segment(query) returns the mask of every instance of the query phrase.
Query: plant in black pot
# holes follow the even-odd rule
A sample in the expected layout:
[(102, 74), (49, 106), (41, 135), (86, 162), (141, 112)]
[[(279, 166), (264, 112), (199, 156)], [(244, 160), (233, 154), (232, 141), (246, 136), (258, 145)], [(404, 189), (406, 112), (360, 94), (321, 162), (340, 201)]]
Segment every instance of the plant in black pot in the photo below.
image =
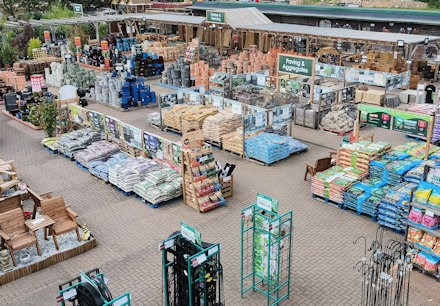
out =
[(2, 63), (6, 66), (4, 67), (9, 68), (13, 65), (17, 58), (17, 51), (15, 47), (14, 47), (9, 43), (2, 43), (0, 52)]
[(53, 137), (56, 127), (56, 119), (57, 113), (56, 104), (52, 102), (45, 98), (44, 97), (44, 101), (39, 104), (40, 110), (40, 123), (46, 133), (48, 137)]

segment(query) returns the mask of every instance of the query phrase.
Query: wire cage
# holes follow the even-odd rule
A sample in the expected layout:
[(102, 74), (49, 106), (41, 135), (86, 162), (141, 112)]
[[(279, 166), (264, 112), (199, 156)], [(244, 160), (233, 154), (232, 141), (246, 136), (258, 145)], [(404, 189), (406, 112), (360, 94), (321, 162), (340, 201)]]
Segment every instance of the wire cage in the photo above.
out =
[(242, 299), (247, 291), (260, 292), (266, 297), (267, 305), (279, 305), (280, 302), (290, 297), (291, 255), (292, 233), (292, 210), (286, 213), (281, 215), (271, 209), (269, 210), (263, 209), (259, 204), (254, 204), (241, 210), (241, 281), (240, 286)]
[(163, 283), (164, 305), (169, 306), (220, 306), (224, 305), (223, 289), (223, 273), (220, 261), (220, 243), (211, 244), (199, 241), (200, 242), (188, 240), (181, 232), (175, 232), (167, 239), (160, 244), (159, 248), (162, 252), (163, 272)]

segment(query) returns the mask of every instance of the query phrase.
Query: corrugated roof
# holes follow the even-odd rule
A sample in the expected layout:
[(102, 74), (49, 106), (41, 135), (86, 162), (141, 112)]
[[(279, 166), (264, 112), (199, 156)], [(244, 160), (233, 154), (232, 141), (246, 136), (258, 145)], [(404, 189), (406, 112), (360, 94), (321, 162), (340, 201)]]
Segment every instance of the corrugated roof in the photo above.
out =
[(271, 24), (244, 26), (240, 29), (251, 30), (255, 30), (289, 34), (294, 35), (306, 35), (327, 37), (331, 38), (352, 39), (367, 41), (371, 41), (390, 42), (394, 43), (401, 39), (408, 44), (423, 43), (425, 38), (429, 38), (431, 41), (440, 40), (440, 37), (436, 36), (427, 36), (395, 33), (385, 32), (363, 31), (338, 28), (328, 28), (308, 26), (292, 24), (273, 23)]
[(216, 2), (207, 1), (203, 2), (194, 2), (193, 6), (189, 7), (194, 10), (208, 10), (241, 8), (251, 6), (256, 7), (262, 12), (266, 14), (292, 16), (308, 16), (335, 19), (359, 20), (372, 21), (395, 22), (435, 25), (440, 25), (440, 12), (432, 10), (419, 10), (397, 9), (363, 8), (324, 6), (314, 6), (292, 5), (276, 3), (234, 2)]
[(141, 21), (144, 17), (147, 20), (167, 22), (183, 23), (190, 24), (195, 24), (197, 25), (203, 23), (206, 17), (192, 16), (180, 14), (162, 13), (140, 14), (132, 14), (115, 15), (93, 16), (89, 16), (72, 18), (58, 19), (51, 19), (31, 20), (30, 24), (34, 26), (44, 25), (48, 26), (53, 25), (69, 25), (89, 23), (104, 22), (120, 21), (137, 19)]
[(249, 8), (228, 9), (218, 10), (214, 11), (221, 12), (225, 12), (225, 23), (234, 29), (246, 26), (254, 25), (269, 24), (273, 22), (255, 7)]

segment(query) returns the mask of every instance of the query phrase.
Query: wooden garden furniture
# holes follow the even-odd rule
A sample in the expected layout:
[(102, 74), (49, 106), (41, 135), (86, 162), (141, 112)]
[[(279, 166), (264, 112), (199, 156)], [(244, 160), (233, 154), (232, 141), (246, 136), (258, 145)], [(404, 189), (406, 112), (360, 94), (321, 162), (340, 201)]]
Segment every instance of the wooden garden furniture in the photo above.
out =
[(21, 208), (16, 208), (11, 210), (0, 213), (0, 236), (2, 240), (2, 247), (5, 243), (8, 247), (14, 266), (18, 265), (17, 264), (14, 254), (15, 251), (25, 248), (29, 246), (35, 245), (37, 250), (38, 255), (41, 256), (41, 252), (35, 232), (30, 232), (28, 227), (26, 226), (23, 211)]
[(316, 161), (314, 165), (313, 165), (309, 163), (305, 162), (306, 168), (305, 173), (304, 180), (307, 180), (308, 173), (312, 176), (316, 175), (316, 173), (324, 171), (328, 169), (334, 165), (333, 160), (333, 156), (337, 154), (337, 152), (329, 152), (329, 157), (321, 158), (317, 160)]
[(57, 250), (59, 250), (59, 246), (57, 240), (57, 236), (75, 230), (77, 235), (78, 241), (81, 241), (78, 225), (76, 220), (78, 215), (69, 207), (65, 205), (64, 199), (60, 196), (56, 196), (45, 200), (41, 202), (41, 213), (51, 218), (55, 222), (49, 229), (54, 241)]

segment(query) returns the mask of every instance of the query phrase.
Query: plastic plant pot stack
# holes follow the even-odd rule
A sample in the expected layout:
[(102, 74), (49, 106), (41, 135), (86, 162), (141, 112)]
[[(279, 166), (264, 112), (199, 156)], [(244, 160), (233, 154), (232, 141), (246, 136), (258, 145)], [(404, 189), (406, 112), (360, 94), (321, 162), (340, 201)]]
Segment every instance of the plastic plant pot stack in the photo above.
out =
[(106, 160), (100, 160), (92, 161), (88, 163), (89, 167), (88, 169), (91, 174), (107, 182), (109, 181), (109, 175), (108, 175), (110, 166), (111, 167), (120, 164), (125, 161), (128, 157), (126, 154), (122, 153), (116, 153)]
[(178, 197), (182, 195), (182, 178), (180, 174), (176, 171), (170, 168), (164, 168), (159, 170), (148, 173), (143, 181), (134, 185), (133, 191), (135, 193), (146, 201), (152, 204), (156, 204)]
[(85, 149), (87, 146), (93, 142), (100, 141), (101, 137), (100, 133), (90, 128), (86, 128), (79, 130), (75, 131), (62, 135), (57, 141), (57, 148), (60, 152), (69, 157), (73, 157), (73, 154), (78, 151)]
[(220, 112), (213, 116), (209, 116), (204, 120), (202, 129), (205, 139), (221, 143), (223, 134), (224, 135), (232, 132), (238, 128), (242, 125), (241, 119), (239, 115), (229, 112), (221, 110)]
[(110, 156), (120, 151), (118, 144), (108, 142), (104, 140), (102, 141), (98, 141), (91, 144), (85, 149), (78, 152), (74, 154), (75, 160), (82, 165), (87, 168), (89, 168), (89, 164), (91, 161), (108, 159)]
[(360, 141), (353, 143), (346, 143), (342, 144), (338, 151), (338, 155), (337, 164), (344, 167), (353, 167), (367, 171), (369, 172), (370, 162), (380, 157), (388, 151), (391, 147), (390, 143), (383, 142), (379, 142), (373, 143), (369, 141)]
[(286, 158), (293, 153), (300, 151), (306, 150), (308, 146), (290, 137), (284, 136), (280, 136), (276, 134), (266, 133), (262, 133), (250, 138), (245, 140), (245, 150), (247, 157), (255, 159), (261, 161), (267, 164), (271, 164), (275, 162)]
[(109, 182), (119, 188), (125, 192), (129, 192), (133, 191), (134, 185), (144, 180), (148, 172), (156, 171), (162, 169), (162, 165), (159, 164), (155, 161), (143, 158), (137, 157), (139, 158), (129, 158), (124, 162), (116, 165), (109, 168)]
[(411, 192), (417, 188), (417, 184), (406, 182), (404, 182), (390, 189), (387, 194), (383, 197), (379, 206), (378, 223), (383, 226), (393, 229), (400, 232), (404, 232), (406, 228), (409, 209), (409, 203)]
[(367, 176), (368, 172), (363, 170), (352, 167), (347, 167), (335, 166), (325, 171), (320, 172), (313, 176), (311, 182), (311, 190), (313, 195), (321, 197), (335, 202), (339, 204), (343, 204), (343, 192), (347, 190), (355, 183), (359, 181)]

